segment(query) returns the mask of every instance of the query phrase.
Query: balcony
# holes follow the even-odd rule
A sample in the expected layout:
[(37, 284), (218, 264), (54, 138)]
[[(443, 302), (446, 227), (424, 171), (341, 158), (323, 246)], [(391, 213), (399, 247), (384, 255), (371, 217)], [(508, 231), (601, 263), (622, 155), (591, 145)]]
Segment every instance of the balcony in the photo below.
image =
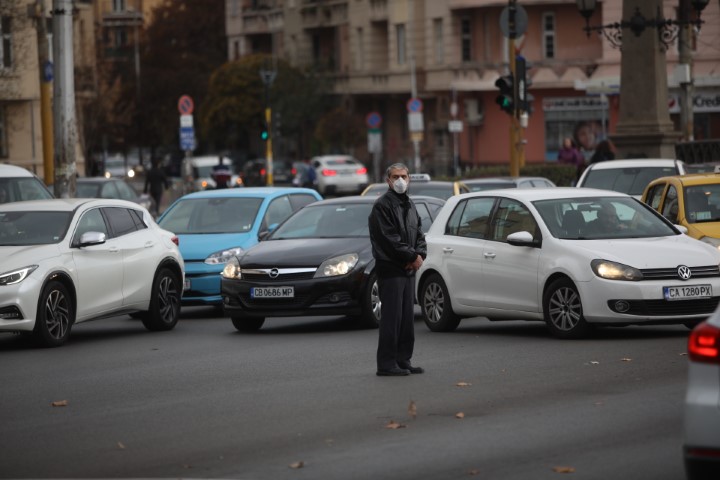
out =
[(143, 14), (140, 12), (129, 10), (124, 11), (116, 11), (104, 12), (102, 15), (102, 26), (105, 27), (128, 26), (141, 26), (143, 23)]
[(339, 26), (348, 23), (348, 10), (347, 1), (329, 1), (307, 0), (303, 4), (300, 10), (301, 16), (302, 27), (307, 29), (309, 28), (330, 27)]
[(370, 12), (369, 17), (371, 22), (388, 21), (388, 15), (387, 0), (370, 0)]
[(282, 9), (245, 9), (242, 13), (242, 33), (247, 34), (268, 34), (272, 32), (280, 31), (284, 29), (284, 17)]

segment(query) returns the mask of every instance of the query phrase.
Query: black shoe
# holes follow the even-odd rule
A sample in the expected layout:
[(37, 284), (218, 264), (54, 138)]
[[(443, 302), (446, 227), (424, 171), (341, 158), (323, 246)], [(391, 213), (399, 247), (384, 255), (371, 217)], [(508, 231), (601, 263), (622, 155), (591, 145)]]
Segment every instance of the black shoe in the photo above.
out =
[(414, 367), (410, 365), (409, 365), (401, 367), (401, 368), (409, 371), (410, 374), (420, 374), (424, 373), (424, 369), (421, 367)]
[(377, 376), (406, 376), (410, 374), (410, 370), (397, 367), (392, 368), (379, 370), (376, 372)]

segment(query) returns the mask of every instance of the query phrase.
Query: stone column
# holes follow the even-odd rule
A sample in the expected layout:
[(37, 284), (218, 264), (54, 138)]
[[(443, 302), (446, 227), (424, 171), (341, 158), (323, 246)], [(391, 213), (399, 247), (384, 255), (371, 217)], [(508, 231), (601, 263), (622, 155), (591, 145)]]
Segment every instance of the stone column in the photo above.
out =
[[(674, 144), (679, 140), (681, 133), (676, 131), (670, 119), (668, 104), (668, 90), (666, 60), (664, 47), (659, 38), (659, 31), (654, 27), (648, 27), (637, 37), (628, 27), (622, 30), (622, 49), (619, 116), (616, 133), (610, 137), (617, 149), (619, 158), (628, 158), (642, 156), (650, 158), (675, 158)], [(662, 9), (663, 0), (623, 0), (623, 21), (629, 21), (635, 14), (637, 8), (646, 19), (654, 19)]]

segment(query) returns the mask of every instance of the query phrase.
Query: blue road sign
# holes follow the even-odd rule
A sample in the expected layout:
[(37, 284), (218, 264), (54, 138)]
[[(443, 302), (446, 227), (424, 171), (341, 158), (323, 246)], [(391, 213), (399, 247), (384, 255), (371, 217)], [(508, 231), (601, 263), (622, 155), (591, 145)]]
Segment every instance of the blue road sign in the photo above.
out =
[(49, 61), (45, 61), (43, 65), (43, 80), (46, 82), (50, 82), (53, 80), (54, 76), (53, 63)]
[(421, 112), (423, 108), (423, 104), (421, 99), (417, 98), (411, 98), (406, 104), (408, 112), (413, 113)]
[(366, 125), (371, 129), (375, 129), (379, 128), (382, 122), (382, 116), (377, 112), (369, 112), (366, 117)]
[(180, 146), (181, 150), (186, 151), (190, 151), (195, 150), (196, 146), (196, 142), (194, 130), (194, 127), (180, 127), (180, 132), (179, 136), (180, 140)]

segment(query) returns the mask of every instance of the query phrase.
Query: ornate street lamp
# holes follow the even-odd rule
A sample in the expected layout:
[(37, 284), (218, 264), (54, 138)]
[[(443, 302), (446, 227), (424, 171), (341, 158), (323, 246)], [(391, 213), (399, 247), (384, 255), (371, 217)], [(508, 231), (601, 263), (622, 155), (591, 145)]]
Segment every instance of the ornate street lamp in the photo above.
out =
[(594, 31), (605, 36), (615, 48), (622, 48), (622, 29), (629, 28), (636, 36), (640, 36), (646, 28), (657, 28), (659, 39), (665, 49), (677, 38), (680, 26), (693, 25), (699, 30), (703, 22), (700, 17), (702, 11), (708, 4), (710, 0), (690, 0), (698, 18), (692, 20), (677, 20), (664, 18), (659, 6), (655, 18), (647, 18), (641, 13), (639, 8), (635, 7), (635, 12), (630, 19), (603, 25), (590, 26), (589, 22), (596, 9), (597, 0), (576, 0), (579, 12), (587, 20), (584, 29), (588, 37)]

